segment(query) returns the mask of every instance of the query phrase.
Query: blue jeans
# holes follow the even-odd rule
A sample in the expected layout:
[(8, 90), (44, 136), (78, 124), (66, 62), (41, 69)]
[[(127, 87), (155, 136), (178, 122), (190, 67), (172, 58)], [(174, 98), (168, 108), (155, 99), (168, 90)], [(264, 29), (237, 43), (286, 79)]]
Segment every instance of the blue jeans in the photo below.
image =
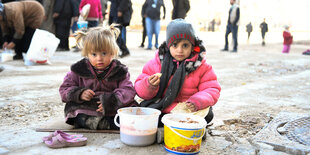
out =
[(127, 33), (126, 28), (125, 26), (122, 26), (121, 33), (121, 37), (123, 40), (126, 45), (126, 31)]
[(237, 38), (238, 29), (238, 25), (235, 25), (227, 24), (225, 36), (225, 45), (224, 49), (227, 49), (228, 51), (228, 44), (229, 46), (228, 39), (228, 35), (232, 32), (233, 39), (234, 43), (234, 48), (232, 49), (237, 50), (238, 43)]
[(75, 34), (75, 30), (76, 32), (78, 28), (77, 23), (78, 22), (74, 21), (71, 28), (73, 34), (74, 32)]
[(148, 48), (152, 48), (152, 37), (155, 32), (155, 39), (156, 39), (155, 43), (155, 47), (158, 48), (158, 38), (160, 30), (160, 20), (154, 20), (148, 17), (147, 16), (145, 20), (146, 22), (146, 28), (148, 39)]

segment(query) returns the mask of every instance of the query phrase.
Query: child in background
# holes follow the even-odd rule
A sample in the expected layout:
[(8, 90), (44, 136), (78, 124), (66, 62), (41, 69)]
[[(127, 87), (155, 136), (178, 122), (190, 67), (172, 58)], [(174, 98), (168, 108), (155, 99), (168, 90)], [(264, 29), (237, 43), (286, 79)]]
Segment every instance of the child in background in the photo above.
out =
[(283, 48), (282, 53), (289, 53), (290, 49), (290, 45), (291, 45), (293, 41), (293, 37), (290, 32), (289, 30), (289, 26), (287, 25), (284, 26), (285, 30), (283, 32), (283, 39), (284, 37)]
[[(213, 106), (218, 100), (221, 89), (211, 65), (207, 64), (204, 58), (205, 48), (202, 44), (201, 40), (197, 38), (191, 24), (182, 19), (177, 19), (170, 22), (167, 27), (166, 36), (166, 41), (160, 46), (153, 59), (148, 62), (144, 67), (141, 74), (138, 77), (135, 82), (135, 89), (138, 96), (145, 100), (140, 103), (141, 106), (155, 108), (161, 110), (160, 120), (163, 115), (169, 113), (178, 103), (186, 102), (187, 109), (193, 112)], [(212, 108), (210, 108), (209, 112), (205, 118), (208, 123), (213, 119), (213, 115)], [(159, 127), (164, 126), (159, 120)], [(157, 73), (163, 73), (160, 77)]]
[(79, 7), (79, 11), (81, 12), (83, 7), (88, 4), (90, 5), (90, 9), (87, 17), (86, 20), (88, 23), (88, 28), (95, 27), (99, 25), (99, 23), (101, 23), (103, 22), (103, 18), (101, 2), (100, 0), (81, 0)]
[(119, 48), (115, 40), (119, 34), (119, 30), (112, 25), (108, 28), (101, 27), (91, 28), (88, 33), (78, 32), (76, 33), (77, 37), (77, 42), (80, 43), (82, 50), (82, 55), (86, 57), (71, 66), (71, 71), (67, 73), (62, 84), (59, 89), (62, 101), (66, 103), (65, 108), (66, 123), (73, 125), (77, 128), (100, 129), (118, 129), (113, 122), (114, 117), (120, 107), (136, 106), (136, 102), (134, 100), (136, 93), (132, 83), (130, 80), (130, 75), (126, 66), (119, 61), (113, 58), (118, 55)]

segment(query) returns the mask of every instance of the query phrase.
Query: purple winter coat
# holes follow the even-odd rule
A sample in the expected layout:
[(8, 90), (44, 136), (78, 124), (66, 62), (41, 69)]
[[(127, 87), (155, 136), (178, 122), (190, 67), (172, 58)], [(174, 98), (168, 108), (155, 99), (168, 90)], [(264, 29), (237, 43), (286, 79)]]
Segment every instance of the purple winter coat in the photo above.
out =
[[(73, 124), (73, 119), (78, 115), (76, 114), (82, 113), (93, 116), (114, 116), (119, 108), (137, 105), (134, 99), (136, 93), (132, 83), (130, 80), (130, 75), (126, 66), (122, 64), (117, 60), (113, 60), (109, 66), (104, 72), (107, 73), (101, 78), (97, 78), (95, 71), (91, 65), (88, 59), (84, 58), (71, 66), (71, 71), (67, 73), (62, 84), (59, 89), (62, 101), (66, 103), (65, 110), (65, 115), (67, 124)], [(87, 89), (92, 89), (95, 93), (94, 98), (90, 101), (84, 101), (80, 100), (80, 96), (82, 92)], [(98, 106), (97, 101), (101, 101), (103, 103), (104, 111), (103, 113), (97, 112)]]

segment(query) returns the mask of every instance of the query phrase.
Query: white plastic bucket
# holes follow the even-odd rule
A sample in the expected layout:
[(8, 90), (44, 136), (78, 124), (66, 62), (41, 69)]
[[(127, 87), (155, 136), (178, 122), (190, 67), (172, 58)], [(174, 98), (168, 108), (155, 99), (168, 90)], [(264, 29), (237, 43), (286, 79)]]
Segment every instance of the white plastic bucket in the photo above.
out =
[[(116, 126), (120, 127), (120, 140), (124, 143), (131, 146), (146, 146), (154, 143), (155, 142), (158, 125), (158, 120), (159, 116), (161, 113), (159, 110), (151, 108), (141, 107), (125, 107), (127, 108), (122, 108), (118, 110), (116, 115), (114, 118), (114, 122)], [(120, 123), (117, 122), (117, 117), (119, 117)]]
[(87, 29), (88, 27), (88, 22), (86, 21), (78, 21), (77, 23), (78, 29)]
[(164, 115), (161, 121), (163, 122), (164, 126), (164, 139), (165, 147), (166, 151), (177, 154), (195, 154), (199, 153), (202, 138), (205, 133), (205, 130), (207, 123), (204, 118), (201, 117), (196, 115), (186, 114), (167, 114), (165, 115)]

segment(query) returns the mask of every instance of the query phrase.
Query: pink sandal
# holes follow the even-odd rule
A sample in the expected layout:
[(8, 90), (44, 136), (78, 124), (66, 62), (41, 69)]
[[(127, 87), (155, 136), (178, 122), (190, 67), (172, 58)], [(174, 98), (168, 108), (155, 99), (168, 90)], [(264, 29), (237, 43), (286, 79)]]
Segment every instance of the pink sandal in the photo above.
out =
[(56, 131), (48, 136), (42, 138), (43, 142), (53, 139), (51, 138), (54, 137), (60, 134), (62, 137), (67, 137), (67, 139), (71, 139), (83, 137), (83, 135), (75, 134), (77, 135), (71, 135), (60, 130), (56, 130)]
[(48, 147), (52, 148), (56, 148), (71, 147), (83, 146), (87, 144), (87, 139), (86, 137), (82, 137), (71, 139), (70, 138), (61, 136), (61, 134), (59, 134), (55, 136), (50, 140), (45, 141), (45, 143)]

